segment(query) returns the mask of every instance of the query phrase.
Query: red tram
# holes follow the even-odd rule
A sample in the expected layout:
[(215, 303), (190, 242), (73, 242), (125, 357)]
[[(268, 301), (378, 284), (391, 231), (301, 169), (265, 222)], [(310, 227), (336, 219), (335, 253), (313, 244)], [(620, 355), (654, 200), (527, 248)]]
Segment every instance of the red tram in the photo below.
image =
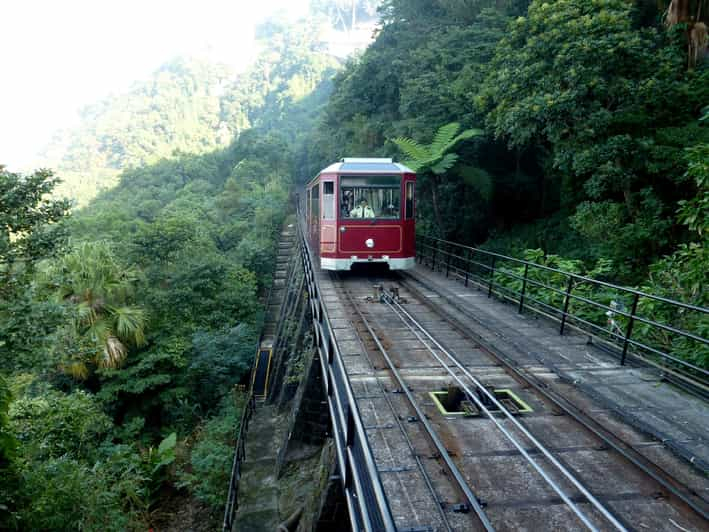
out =
[(306, 219), (312, 249), (319, 252), (322, 270), (349, 270), (354, 263), (387, 263), (392, 270), (413, 268), (415, 261), (415, 244), (414, 201), (416, 176), (412, 170), (389, 159), (377, 158), (344, 158), (341, 162), (335, 163), (322, 170), (306, 187)]

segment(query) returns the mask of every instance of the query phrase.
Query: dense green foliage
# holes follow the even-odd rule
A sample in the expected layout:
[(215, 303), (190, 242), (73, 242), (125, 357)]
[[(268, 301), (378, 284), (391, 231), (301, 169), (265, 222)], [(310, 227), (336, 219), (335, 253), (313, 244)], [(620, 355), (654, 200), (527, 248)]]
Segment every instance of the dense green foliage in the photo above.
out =
[(2, 201), (0, 273), (13, 283), (4, 283), (0, 311), (0, 370), (10, 375), (0, 380), (0, 468), (3, 472), (0, 527), (26, 530), (137, 530), (170, 522), (169, 494), (179, 489), (218, 518), (225, 498), (241, 401), (233, 387), (248, 376), (262, 312), (258, 297), (270, 284), (276, 237), (286, 214), (299, 136), (310, 128), (328, 94), (328, 78), (338, 63), (324, 52), (305, 27), (272, 23), (261, 29), (264, 49), (252, 68), (233, 80), (219, 67), (178, 60), (159, 70), (151, 81), (89, 109), (81, 126), (71, 134), (59, 168), (83, 202), (116, 181), (62, 225), (69, 204), (49, 198), (58, 183), (49, 171), (24, 176), (3, 172), (0, 187)]
[[(324, 75), (337, 66), (336, 60), (325, 54), (317, 52), (318, 45), (311, 36), (312, 29), (304, 25), (287, 25), (277, 22), (263, 24), (259, 34), (262, 50), (254, 65), (245, 72), (237, 75), (224, 66), (195, 59), (178, 58), (162, 66), (147, 81), (135, 84), (129, 91), (84, 108), (79, 127), (59, 133), (44, 153), (46, 163), (61, 172), (64, 182), (58, 192), (72, 196), (83, 207), (100, 191), (112, 187), (119, 181), (118, 172), (131, 167), (136, 168), (182, 154), (204, 154), (219, 148), (227, 148), (236, 137), (253, 127), (273, 127), (285, 123), (294, 129), (313, 112), (315, 106), (292, 106), (310, 95), (319, 85)], [(283, 122), (286, 110), (290, 118)]]
[(486, 120), (495, 136), (505, 139), (511, 148), (546, 147), (548, 176), (559, 180), (561, 204), (575, 210), (571, 226), (599, 247), (600, 254), (615, 260), (617, 267), (628, 273), (640, 271), (672, 242), (673, 206), (684, 195), (679, 185), (683, 184), (683, 148), (709, 139), (709, 131), (697, 122), (698, 111), (709, 99), (709, 70), (685, 72), (685, 57), (674, 36), (634, 25), (631, 3), (616, 0), (568, 1), (550, 3), (532, 2), (527, 17), (511, 23), (511, 32), (501, 41), (490, 67), (490, 74), (480, 100), (491, 109)]
[(176, 59), (157, 70), (150, 80), (134, 85), (127, 93), (105, 99), (82, 110), (80, 127), (58, 133), (44, 153), (46, 163), (62, 172), (65, 182), (59, 191), (76, 199), (83, 205), (101, 190), (116, 184), (120, 170), (155, 162), (176, 152), (191, 153), (203, 153), (228, 144), (237, 132), (248, 125), (248, 117), (240, 110), (228, 105), (229, 97), (225, 93), (227, 87), (234, 83), (235, 75), (225, 67), (193, 59)]

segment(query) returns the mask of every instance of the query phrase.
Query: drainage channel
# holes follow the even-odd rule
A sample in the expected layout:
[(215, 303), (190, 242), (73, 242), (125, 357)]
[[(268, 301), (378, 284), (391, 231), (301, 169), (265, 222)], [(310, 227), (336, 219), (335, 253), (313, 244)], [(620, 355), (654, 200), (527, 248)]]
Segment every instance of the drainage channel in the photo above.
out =
[[(563, 465), (554, 456), (550, 451), (539, 442), (487, 388), (459, 362), (457, 358), (445, 348), (398, 302), (396, 297), (381, 290), (381, 300), (418, 339), (465, 392), (468, 398), (474, 402), (478, 409), (484, 413), (516, 448), (520, 453), (589, 530), (598, 531), (599, 529), (579, 507), (566, 492), (530, 454), (521, 441), (512, 434), (496, 417), (486, 405), (491, 403), (528, 439), (555, 468), (581, 492), (588, 502), (597, 509), (616, 530), (627, 531), (626, 527)], [(448, 363), (437, 353), (436, 348), (450, 362), (459, 369), (468, 380), (473, 383), (474, 389), (449, 367)], [(477, 393), (482, 393), (488, 401), (481, 400)]]
[[(464, 478), (461, 472), (453, 461), (445, 446), (436, 433), (418, 404), (407, 384), (401, 375), (388, 352), (384, 346), (382, 340), (373, 329), (369, 322), (360, 309), (351, 293), (342, 286), (341, 291), (352, 310), (354, 316), (364, 327), (368, 336), (372, 339), (387, 365), (388, 370), (405, 396), (409, 404), (416, 414), (416, 419), (420, 421), (444, 465), (454, 480), (457, 486), (467, 502), (469, 507), (473, 509), (484, 529), (489, 532), (495, 531), (477, 497)], [(440, 499), (426, 470), (398, 416), (395, 416), (398, 425), (415, 460), (430, 493), (438, 503), (437, 508), (445, 528), (448, 532), (453, 530), (445, 513)], [(384, 390), (381, 381), (376, 379), (391, 410), (395, 412), (394, 406)], [(369, 354), (360, 336), (359, 340), (366, 355), (370, 365), (374, 370), (374, 365), (369, 358)]]

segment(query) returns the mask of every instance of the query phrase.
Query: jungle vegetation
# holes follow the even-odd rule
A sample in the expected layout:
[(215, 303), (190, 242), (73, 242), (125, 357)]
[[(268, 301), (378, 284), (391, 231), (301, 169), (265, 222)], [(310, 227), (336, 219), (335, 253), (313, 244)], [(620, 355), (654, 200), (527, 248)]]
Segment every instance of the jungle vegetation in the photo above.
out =
[[(24, 176), (0, 168), (0, 475), (0, 528), (23, 530), (139, 530), (184, 525), (212, 531), (221, 521), (242, 397), (235, 387), (248, 375), (262, 316), (259, 295), (269, 286), (277, 236), (286, 213), (297, 151), (293, 141), (299, 130), (308, 129), (326, 98), (338, 61), (324, 52), (303, 25), (286, 26), (274, 20), (260, 30), (264, 46), (254, 66), (215, 93), (214, 84), (227, 84), (218, 67), (181, 59), (169, 63), (128, 93), (93, 106), (79, 129), (64, 134), (69, 143), (55, 171), (43, 170)], [(71, 190), (84, 208), (78, 210), (60, 196)]]
[[(198, 521), (213, 529), (222, 509), (242, 399), (233, 387), (248, 374), (262, 311), (258, 298), (269, 284), (277, 232), (286, 214), (291, 189), (342, 156), (390, 156), (416, 164), (419, 170), (418, 230), (707, 306), (709, 191), (709, 67), (706, 52), (706, 0), (390, 0), (358, 3), (339, 2), (313, 2), (314, 9), (349, 32), (360, 18), (381, 17), (374, 43), (342, 64), (326, 53), (306, 23), (287, 25), (273, 20), (259, 28), (264, 50), (250, 69), (236, 77), (223, 66), (176, 58), (126, 93), (87, 107), (80, 127), (60, 133), (45, 155), (52, 168), (23, 175), (0, 170), (0, 528), (30, 530), (127, 530)], [(707, 354), (693, 353), (693, 362), (709, 366)], [(691, 324), (706, 337), (709, 323)], [(61, 198), (69, 192), (80, 210)]]

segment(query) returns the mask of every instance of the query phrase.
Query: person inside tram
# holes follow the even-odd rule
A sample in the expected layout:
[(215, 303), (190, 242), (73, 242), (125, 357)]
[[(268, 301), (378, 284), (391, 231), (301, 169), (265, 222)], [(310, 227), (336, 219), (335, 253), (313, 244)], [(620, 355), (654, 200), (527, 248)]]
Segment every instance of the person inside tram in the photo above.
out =
[(372, 208), (368, 206), (368, 201), (364, 198), (362, 198), (358, 207), (356, 207), (350, 212), (350, 216), (354, 218), (374, 218), (375, 214)]
[(351, 216), (351, 212), (353, 205), (353, 199), (351, 190), (343, 190), (343, 196), (341, 204), (341, 216), (344, 218), (348, 218)]

